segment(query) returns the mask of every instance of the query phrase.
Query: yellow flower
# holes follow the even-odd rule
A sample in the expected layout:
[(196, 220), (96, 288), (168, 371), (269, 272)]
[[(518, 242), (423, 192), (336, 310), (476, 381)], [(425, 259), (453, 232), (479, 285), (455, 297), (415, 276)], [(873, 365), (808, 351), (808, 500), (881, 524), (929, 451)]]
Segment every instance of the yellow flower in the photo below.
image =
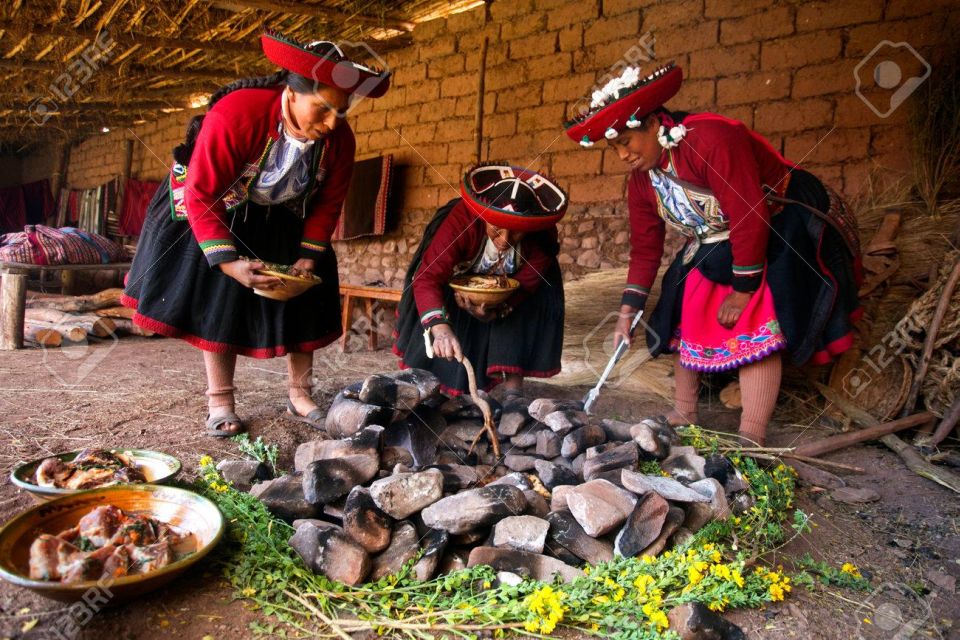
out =
[(651, 624), (655, 625), (658, 632), (661, 632), (669, 627), (669, 622), (666, 614), (652, 603), (647, 603), (642, 608), (643, 613), (647, 617)]
[(771, 601), (775, 602), (784, 600), (784, 591), (779, 584), (770, 584), (769, 591), (771, 597)]
[(200, 458), (199, 463), (200, 467), (212, 465), (213, 461), (212, 457), (208, 455), (205, 455)]
[(484, 581), (483, 584), (483, 588), (488, 589), (492, 586), (491, 585), (490, 581)]
[(641, 561), (645, 564), (653, 564), (655, 560), (654, 556), (648, 555), (642, 555), (641, 557)]
[(555, 628), (557, 623), (562, 621), (566, 609), (561, 602), (566, 594), (560, 590), (556, 592), (549, 586), (545, 586), (531, 593), (525, 601), (525, 605), (535, 617), (524, 622), (524, 628), (531, 633), (538, 631), (545, 634), (550, 634)]
[(699, 571), (696, 567), (692, 566), (688, 568), (688, 580), (690, 585), (696, 585), (700, 583), (704, 578), (704, 574)]
[(862, 577), (857, 567), (850, 563), (844, 563), (841, 568), (841, 571), (850, 575), (855, 578), (860, 578)]
[(655, 581), (653, 577), (649, 575), (640, 575), (633, 581), (633, 585), (637, 590), (641, 594), (646, 594), (648, 587), (652, 585)]
[(241, 594), (245, 597), (251, 597), (255, 596), (257, 592), (255, 588), (249, 587), (245, 587), (241, 592)]
[(741, 574), (738, 570), (731, 570), (731, 579), (738, 587), (743, 588), (744, 584), (744, 579)]

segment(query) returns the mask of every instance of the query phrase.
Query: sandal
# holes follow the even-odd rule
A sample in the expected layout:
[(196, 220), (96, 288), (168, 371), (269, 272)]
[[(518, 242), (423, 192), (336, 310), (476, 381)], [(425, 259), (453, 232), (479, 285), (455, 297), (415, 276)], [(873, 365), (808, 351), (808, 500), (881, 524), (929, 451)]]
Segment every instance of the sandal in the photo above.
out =
[[(212, 437), (223, 438), (231, 437), (245, 432), (246, 428), (244, 424), (234, 412), (230, 412), (216, 417), (208, 415), (205, 425), (207, 435)], [(233, 425), (224, 428), (220, 428), (225, 425)]]
[(304, 415), (298, 413), (292, 401), (287, 399), (286, 416), (292, 420), (306, 424), (315, 429), (325, 432), (325, 413), (319, 408), (315, 409)]

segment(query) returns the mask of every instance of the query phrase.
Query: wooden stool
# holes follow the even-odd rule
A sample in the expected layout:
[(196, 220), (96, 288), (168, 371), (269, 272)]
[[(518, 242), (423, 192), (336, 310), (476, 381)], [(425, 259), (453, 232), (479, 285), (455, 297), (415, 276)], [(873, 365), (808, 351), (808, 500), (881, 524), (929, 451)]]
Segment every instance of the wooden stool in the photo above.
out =
[(395, 302), (400, 302), (402, 291), (383, 287), (341, 284), (340, 293), (344, 297), (342, 305), (342, 326), (343, 334), (341, 338), (341, 348), (345, 353), (352, 314), (352, 305), (355, 300), (364, 300), (364, 314), (369, 323), (368, 336), (368, 348), (374, 351), (377, 347), (377, 331), (373, 324), (373, 304), (375, 300), (381, 300)]

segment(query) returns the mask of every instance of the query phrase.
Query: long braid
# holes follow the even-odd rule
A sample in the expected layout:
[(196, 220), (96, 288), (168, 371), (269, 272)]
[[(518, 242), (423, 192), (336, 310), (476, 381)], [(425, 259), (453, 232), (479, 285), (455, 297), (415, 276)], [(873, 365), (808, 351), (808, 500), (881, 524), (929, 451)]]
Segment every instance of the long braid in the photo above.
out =
[[(212, 94), (209, 100), (208, 109), (213, 107), (219, 100), (235, 90), (253, 88), (265, 88), (286, 83), (290, 72), (283, 69), (273, 74), (265, 76), (253, 77), (240, 79), (222, 87)], [(205, 115), (198, 115), (193, 117), (187, 125), (186, 134), (184, 142), (176, 147), (173, 152), (174, 158), (180, 164), (188, 165)]]

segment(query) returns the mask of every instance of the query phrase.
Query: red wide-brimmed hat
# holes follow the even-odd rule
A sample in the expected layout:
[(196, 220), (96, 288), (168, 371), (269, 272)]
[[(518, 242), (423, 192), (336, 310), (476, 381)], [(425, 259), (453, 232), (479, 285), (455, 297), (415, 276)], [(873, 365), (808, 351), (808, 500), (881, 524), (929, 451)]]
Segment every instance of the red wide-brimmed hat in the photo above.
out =
[(681, 68), (672, 62), (645, 76), (640, 76), (638, 68), (628, 67), (620, 77), (613, 79), (604, 87), (591, 96), (590, 109), (564, 124), (569, 137), (583, 146), (589, 147), (598, 140), (616, 138), (624, 129), (639, 127), (645, 117), (679, 92), (683, 77)]
[(490, 163), (476, 166), (464, 175), (461, 185), (462, 198), (471, 211), (486, 222), (498, 227), (516, 231), (532, 232), (546, 229), (557, 223), (565, 214), (568, 203), (567, 194), (550, 179), (534, 171), (502, 163)]
[(282, 68), (318, 82), (359, 96), (377, 98), (385, 94), (390, 84), (390, 71), (373, 69), (357, 63), (347, 58), (335, 43), (322, 41), (306, 44), (298, 42), (269, 29), (261, 37), (262, 48), (267, 58)]

